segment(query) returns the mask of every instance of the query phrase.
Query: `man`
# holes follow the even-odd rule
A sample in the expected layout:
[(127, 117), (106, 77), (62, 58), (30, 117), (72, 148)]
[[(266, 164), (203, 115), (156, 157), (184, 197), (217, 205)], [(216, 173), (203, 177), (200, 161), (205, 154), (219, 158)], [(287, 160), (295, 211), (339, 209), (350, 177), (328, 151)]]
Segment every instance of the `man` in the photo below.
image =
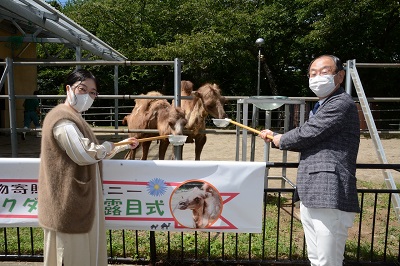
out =
[[(340, 85), (346, 75), (341, 62), (337, 57), (330, 55), (323, 55), (312, 61), (308, 69), (310, 89), (316, 94), (319, 99), (317, 105), (310, 114), (309, 120), (301, 126), (283, 134), (277, 134), (269, 130), (263, 130), (260, 135), (266, 142), (272, 142), (278, 148), (282, 150), (291, 150), (301, 152), (300, 161), (298, 169), (295, 201), (300, 200), (300, 213), (306, 240), (308, 257), (312, 265), (338, 265), (342, 266), (346, 239), (348, 235), (348, 229), (352, 226), (356, 213), (360, 211), (356, 187), (356, 162), (360, 139), (359, 134), (359, 121), (357, 108), (353, 100)], [(273, 140), (268, 139), (266, 135), (274, 135)]]

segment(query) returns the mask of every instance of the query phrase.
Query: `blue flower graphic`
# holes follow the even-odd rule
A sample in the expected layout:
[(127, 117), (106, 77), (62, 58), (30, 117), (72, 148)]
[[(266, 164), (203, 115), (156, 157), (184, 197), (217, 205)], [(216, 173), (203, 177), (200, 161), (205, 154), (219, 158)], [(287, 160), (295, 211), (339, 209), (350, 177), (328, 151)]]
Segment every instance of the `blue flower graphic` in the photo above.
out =
[(150, 195), (158, 197), (164, 195), (167, 189), (166, 183), (162, 179), (158, 178), (153, 178), (155, 179), (150, 180), (147, 185), (147, 190)]

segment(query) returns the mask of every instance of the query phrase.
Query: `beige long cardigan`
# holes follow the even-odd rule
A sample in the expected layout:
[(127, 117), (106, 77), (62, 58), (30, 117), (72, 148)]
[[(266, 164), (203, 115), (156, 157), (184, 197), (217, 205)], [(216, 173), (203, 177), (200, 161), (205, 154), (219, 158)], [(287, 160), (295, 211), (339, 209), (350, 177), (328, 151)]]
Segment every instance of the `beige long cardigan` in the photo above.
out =
[(84, 166), (80, 166), (71, 160), (65, 151), (61, 149), (53, 135), (53, 128), (56, 123), (62, 119), (66, 119), (75, 123), (84, 136), (97, 144), (98, 142), (94, 134), (84, 119), (71, 108), (64, 104), (60, 104), (53, 109), (46, 115), (42, 129), (41, 158), (38, 185), (38, 216), (40, 226), (48, 229), (65, 233), (85, 233), (91, 230), (94, 218), (96, 190), (96, 168), (99, 164), (99, 173), (101, 173), (101, 162), (95, 164)]

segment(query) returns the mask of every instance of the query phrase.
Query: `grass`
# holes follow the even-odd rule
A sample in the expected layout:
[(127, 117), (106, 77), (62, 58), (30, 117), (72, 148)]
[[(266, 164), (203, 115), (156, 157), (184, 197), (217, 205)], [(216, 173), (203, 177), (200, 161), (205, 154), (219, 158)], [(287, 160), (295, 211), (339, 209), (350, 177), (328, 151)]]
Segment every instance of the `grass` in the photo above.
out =
[[(265, 210), (266, 216), (263, 222), (263, 233), (257, 234), (241, 233), (175, 232), (155, 231), (155, 236), (157, 260), (170, 261), (185, 259), (212, 261), (224, 260), (228, 261), (253, 260), (257, 261), (262, 260), (280, 261), (291, 260), (306, 260), (303, 256), (304, 237), (301, 222), (289, 215), (292, 211), (289, 198), (273, 192), (266, 199)], [(357, 215), (354, 225), (349, 232), (349, 236), (346, 246), (345, 258), (349, 261), (364, 261), (393, 262), (398, 263), (398, 250), (400, 239), (400, 228), (398, 219), (394, 214), (393, 208), (388, 208), (389, 195), (382, 193), (376, 194), (367, 192), (363, 198), (363, 206), (362, 216)], [(110, 255), (110, 242), (112, 246), (112, 258), (124, 257), (140, 261), (149, 261), (151, 257), (150, 248), (150, 231), (120, 230), (107, 231), (109, 250)], [(41, 255), (43, 251), (43, 231), (39, 228), (4, 228), (0, 236), (0, 254), (17, 255)], [(285, 207), (285, 210), (277, 207), (278, 206)]]

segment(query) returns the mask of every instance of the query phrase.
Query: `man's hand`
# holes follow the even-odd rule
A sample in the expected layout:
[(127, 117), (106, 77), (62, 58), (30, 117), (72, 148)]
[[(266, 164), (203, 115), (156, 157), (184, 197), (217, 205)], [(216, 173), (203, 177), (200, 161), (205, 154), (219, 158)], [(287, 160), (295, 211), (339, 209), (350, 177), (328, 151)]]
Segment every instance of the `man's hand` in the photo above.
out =
[(266, 129), (264, 131), (263, 129), (259, 135), (262, 139), (264, 139), (265, 142), (272, 142), (272, 139), (271, 139), (266, 136), (273, 136), (274, 132), (270, 131), (272, 130)]
[[(269, 129), (265, 129), (264, 131), (263, 129), (259, 135), (266, 143), (272, 142), (275, 147), (278, 148), (279, 148), (280, 141), (282, 134), (276, 134), (270, 130)], [(268, 138), (267, 136), (273, 136), (273, 139)]]

